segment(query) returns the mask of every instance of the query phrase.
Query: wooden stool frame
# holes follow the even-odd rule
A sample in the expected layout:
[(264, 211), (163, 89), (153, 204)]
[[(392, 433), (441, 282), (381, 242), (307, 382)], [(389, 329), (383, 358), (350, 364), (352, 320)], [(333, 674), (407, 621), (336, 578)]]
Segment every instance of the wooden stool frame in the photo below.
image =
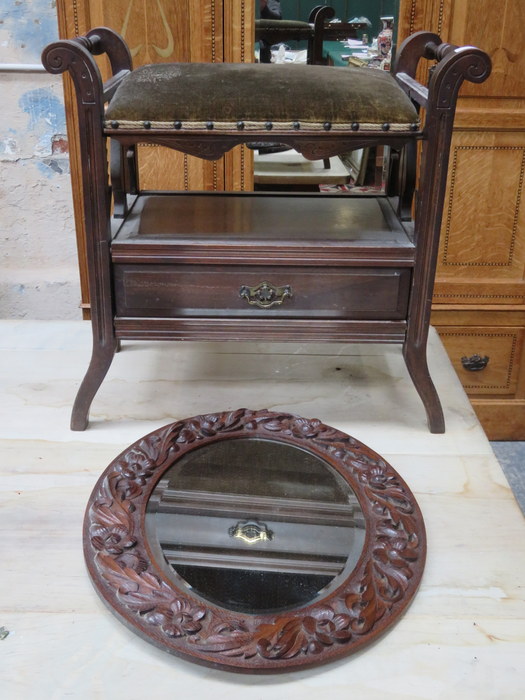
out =
[[(445, 432), (443, 411), (427, 366), (426, 349), (450, 145), (457, 95), (463, 80), (481, 84), (490, 74), (490, 59), (481, 49), (443, 44), (437, 34), (418, 32), (401, 44), (392, 75), (414, 103), (425, 109), (424, 127), (408, 132), (387, 131), (374, 133), (301, 130), (279, 135), (279, 140), (311, 159), (320, 159), (372, 145), (384, 144), (401, 154), (397, 174), (388, 194), (397, 196), (394, 212), (413, 243), (412, 251), (402, 254), (390, 247), (339, 251), (323, 243), (321, 232), (316, 249), (316, 259), (307, 261), (320, 274), (341, 263), (351, 268), (374, 265), (383, 269), (403, 267), (411, 270), (408, 298), (403, 319), (315, 318), (306, 310), (300, 318), (262, 317), (257, 309), (253, 318), (240, 318), (218, 311), (215, 318), (158, 318), (153, 312), (148, 318), (124, 317), (116, 312), (122, 290), (114, 281), (118, 264), (159, 262), (160, 248), (153, 250), (145, 243), (119, 253), (111, 234), (111, 207), (113, 202), (115, 219), (127, 217), (130, 195), (140, 196), (135, 149), (138, 143), (158, 144), (210, 160), (217, 159), (234, 146), (248, 141), (275, 142), (277, 136), (270, 131), (219, 133), (212, 130), (154, 132), (144, 128), (127, 131), (104, 127), (104, 108), (124, 78), (132, 71), (131, 55), (123, 39), (109, 28), (96, 28), (83, 37), (55, 42), (43, 51), (43, 64), (50, 73), (70, 72), (76, 91), (82, 167), (83, 206), (86, 228), (93, 343), (92, 359), (74, 403), (71, 424), (73, 431), (86, 429), (90, 405), (107, 372), (121, 339), (157, 339), (375, 342), (402, 343), (406, 366), (424, 405), (431, 433)], [(183, 257), (181, 251), (171, 251), (172, 259), (192, 264), (212, 263), (228, 264), (233, 249), (237, 262), (254, 265), (260, 258), (246, 243), (234, 248), (223, 237), (211, 248), (202, 245), (192, 259)], [(292, 259), (294, 249), (267, 244), (264, 260), (279, 266)], [(437, 62), (431, 69), (427, 87), (415, 80), (417, 65), (422, 57)], [(408, 221), (414, 193), (416, 143), (422, 142), (413, 227)], [(113, 76), (104, 84), (93, 56), (108, 54)], [(228, 198), (230, 192), (211, 195)], [(242, 197), (265, 197), (249, 193)], [(111, 160), (111, 182), (107, 172)], [(352, 207), (352, 197), (344, 199)]]

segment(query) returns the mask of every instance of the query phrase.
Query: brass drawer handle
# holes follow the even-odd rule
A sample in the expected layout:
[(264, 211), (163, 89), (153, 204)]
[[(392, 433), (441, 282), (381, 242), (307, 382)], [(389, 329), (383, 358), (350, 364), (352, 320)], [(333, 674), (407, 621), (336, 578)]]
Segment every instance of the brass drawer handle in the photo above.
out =
[(469, 371), (480, 371), (484, 369), (487, 365), (489, 361), (489, 357), (487, 356), (482, 357), (478, 354), (475, 354), (470, 357), (465, 356), (461, 358), (461, 362), (464, 368)]
[(284, 300), (293, 296), (292, 290), (290, 285), (286, 285), (277, 287), (266, 281), (264, 281), (253, 287), (246, 285), (241, 285), (239, 292), (239, 296), (247, 301), (251, 305), (255, 305), (261, 308), (269, 308), (273, 306), (282, 304)]
[(247, 520), (245, 521), (240, 521), (235, 525), (229, 528), (228, 532), (231, 537), (240, 539), (249, 544), (252, 544), (261, 541), (271, 541), (274, 536), (273, 530), (272, 532), (265, 523), (253, 520)]

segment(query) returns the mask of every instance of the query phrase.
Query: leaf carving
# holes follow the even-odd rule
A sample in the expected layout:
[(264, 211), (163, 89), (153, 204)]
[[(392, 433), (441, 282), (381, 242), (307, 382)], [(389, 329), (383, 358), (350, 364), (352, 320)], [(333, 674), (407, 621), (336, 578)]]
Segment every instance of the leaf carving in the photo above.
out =
[(242, 656), (249, 658), (257, 654), (267, 659), (289, 659), (301, 654), (318, 654), (325, 648), (335, 644), (348, 642), (353, 635), (350, 629), (351, 617), (345, 614), (336, 614), (332, 608), (324, 606), (304, 617), (299, 615), (278, 617), (273, 623), (263, 623), (251, 630), (240, 624), (231, 626), (223, 624), (206, 638), (202, 637), (195, 642), (200, 649), (213, 653), (224, 653), (231, 656)]
[(138, 572), (126, 566), (121, 567), (115, 560), (105, 554), (99, 554), (96, 561), (103, 578), (114, 587), (120, 600), (129, 610), (142, 615), (147, 613), (145, 620), (150, 624), (162, 626), (162, 630), (167, 636), (176, 637), (198, 632), (201, 628), (200, 622), (206, 613), (205, 609), (182, 597), (178, 597), (170, 587), (156, 576), (148, 572)]

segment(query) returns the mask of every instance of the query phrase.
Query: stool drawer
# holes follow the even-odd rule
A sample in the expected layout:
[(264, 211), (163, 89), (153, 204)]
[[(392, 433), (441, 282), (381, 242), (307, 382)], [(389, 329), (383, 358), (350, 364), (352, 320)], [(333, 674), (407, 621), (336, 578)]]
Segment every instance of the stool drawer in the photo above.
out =
[(117, 316), (152, 317), (209, 316), (238, 317), (301, 317), (380, 320), (400, 320), (406, 318), (411, 274), (410, 268), (388, 268), (346, 267), (320, 268), (309, 266), (245, 266), (215, 265), (155, 265), (123, 264), (114, 266), (114, 278)]

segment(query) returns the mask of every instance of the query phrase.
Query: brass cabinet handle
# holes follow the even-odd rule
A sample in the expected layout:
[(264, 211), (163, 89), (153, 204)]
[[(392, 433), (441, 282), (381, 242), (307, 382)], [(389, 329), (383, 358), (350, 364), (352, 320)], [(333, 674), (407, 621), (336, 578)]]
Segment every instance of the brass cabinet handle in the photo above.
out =
[(229, 537), (240, 539), (249, 544), (251, 544), (262, 541), (271, 541), (274, 536), (273, 530), (272, 532), (265, 523), (254, 520), (246, 520), (244, 521), (240, 521), (236, 524), (228, 529)]
[(246, 285), (241, 286), (239, 292), (239, 296), (247, 301), (250, 305), (254, 305), (260, 308), (270, 308), (273, 306), (282, 304), (284, 300), (293, 296), (292, 290), (290, 285), (286, 285), (278, 287), (266, 281), (264, 281), (253, 287)]
[(481, 357), (479, 354), (475, 354), (470, 357), (463, 356), (461, 359), (462, 366), (469, 371), (480, 371), (484, 369), (487, 365), (489, 361), (489, 357), (485, 356)]

